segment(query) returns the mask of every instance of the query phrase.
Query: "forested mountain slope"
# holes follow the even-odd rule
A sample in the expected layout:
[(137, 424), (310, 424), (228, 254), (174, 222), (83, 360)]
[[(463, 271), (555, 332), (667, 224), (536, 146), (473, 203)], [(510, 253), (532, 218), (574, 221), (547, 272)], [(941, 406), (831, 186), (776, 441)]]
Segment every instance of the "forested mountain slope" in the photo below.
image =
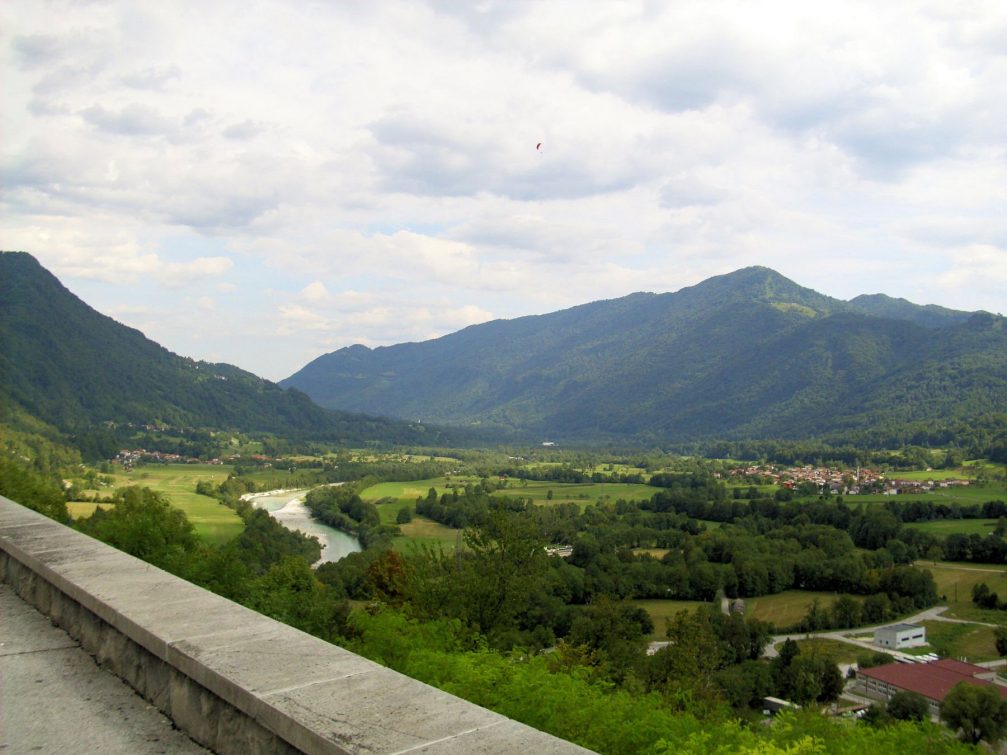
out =
[(557, 438), (641, 438), (678, 441), (712, 438), (809, 437), (837, 430), (858, 431), (874, 424), (958, 419), (1007, 408), (1007, 331), (1002, 317), (919, 306), (877, 294), (845, 302), (803, 288), (768, 268), (752, 267), (668, 294), (639, 293), (547, 314), (473, 326), (435, 340), (371, 349), (356, 345), (320, 357), (279, 384), (303, 390), (324, 406), (428, 421), (518, 428)]
[(350, 439), (413, 439), (415, 430), (404, 423), (325, 410), (299, 391), (287, 390), (234, 366), (196, 361), (173, 354), (140, 333), (92, 309), (64, 287), (31, 256), (25, 253), (0, 252), (0, 402), (5, 406), (4, 416), (25, 413), (67, 433), (105, 422), (161, 423), (173, 426), (231, 429)]

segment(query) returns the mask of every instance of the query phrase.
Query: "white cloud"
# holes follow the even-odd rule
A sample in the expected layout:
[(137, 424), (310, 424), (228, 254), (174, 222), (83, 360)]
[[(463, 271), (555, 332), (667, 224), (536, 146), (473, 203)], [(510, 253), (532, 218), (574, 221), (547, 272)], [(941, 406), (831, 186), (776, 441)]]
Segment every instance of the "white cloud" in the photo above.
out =
[[(486, 318), (540, 312), (642, 289), (671, 290), (748, 264), (765, 264), (824, 292), (852, 297), (866, 288), (953, 306), (993, 306), (1007, 234), (1002, 208), (1007, 197), (1007, 59), (1002, 50), (1007, 8), (999, 4), (840, 1), (815, 5), (778, 1), (748, 5), (719, 0), (666, 3), (455, 3), (439, 1), (297, 5), (278, 2), (80, 3), (13, 1), (0, 7), (0, 63), (6, 73), (0, 108), (0, 238), (4, 247), (29, 250), (61, 277), (80, 282), (94, 301), (135, 306), (186, 287), (194, 311), (212, 297), (217, 327), (194, 340), (192, 321), (170, 315), (168, 298), (147, 320), (123, 310), (179, 350), (196, 348), (283, 378), (306, 354), (356, 341), (381, 344), (434, 336)], [(263, 350), (260, 338), (241, 339), (242, 328), (281, 333)]]
[(938, 283), (947, 293), (946, 300), (956, 301), (960, 307), (967, 309), (984, 308), (992, 312), (1003, 313), (1007, 308), (1007, 297), (1003, 296), (1007, 288), (1007, 247), (998, 247), (990, 245), (971, 245), (956, 251), (952, 259), (950, 269), (938, 276)]
[(300, 298), (309, 302), (324, 302), (330, 299), (331, 296), (325, 286), (321, 281), (315, 281), (304, 288), (300, 293)]

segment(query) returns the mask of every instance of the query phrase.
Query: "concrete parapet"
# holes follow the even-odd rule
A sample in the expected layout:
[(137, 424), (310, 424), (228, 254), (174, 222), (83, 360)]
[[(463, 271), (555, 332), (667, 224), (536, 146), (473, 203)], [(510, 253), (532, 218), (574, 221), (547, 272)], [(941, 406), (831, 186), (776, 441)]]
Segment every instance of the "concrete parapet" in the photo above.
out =
[(222, 598), (0, 496), (0, 579), (74, 638), (103, 665), (121, 677), (197, 742), (220, 753), (512, 753), (582, 753), (586, 750), (448, 694)]

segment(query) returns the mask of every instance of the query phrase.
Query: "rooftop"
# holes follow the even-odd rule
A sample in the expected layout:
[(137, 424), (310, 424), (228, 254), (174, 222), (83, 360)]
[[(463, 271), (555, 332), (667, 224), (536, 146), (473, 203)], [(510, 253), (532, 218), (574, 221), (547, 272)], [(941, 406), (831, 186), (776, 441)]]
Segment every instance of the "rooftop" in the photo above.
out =
[(906, 631), (922, 629), (923, 627), (920, 625), (904, 623), (900, 623), (877, 628), (880, 630)]
[(860, 675), (876, 679), (906, 690), (913, 691), (938, 702), (942, 702), (949, 691), (958, 684), (962, 682), (979, 686), (992, 686), (996, 688), (1001, 697), (1007, 699), (1007, 687), (997, 685), (979, 677), (980, 674), (988, 675), (991, 670), (953, 659), (942, 659), (931, 663), (915, 664), (892, 663), (859, 671)]

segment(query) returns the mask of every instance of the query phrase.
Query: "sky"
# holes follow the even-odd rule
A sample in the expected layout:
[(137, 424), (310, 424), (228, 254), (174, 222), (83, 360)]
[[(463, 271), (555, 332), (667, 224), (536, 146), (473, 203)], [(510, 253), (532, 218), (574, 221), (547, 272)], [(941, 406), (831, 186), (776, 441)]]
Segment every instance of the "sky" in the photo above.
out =
[(965, 2), (613, 2), (297, 1), (131, 2), (9, 0), (0, 6), (0, 249), (28, 251), (86, 303), (186, 357), (227, 362), (277, 381), (320, 355), (355, 343), (376, 346), (433, 338), (491, 319), (539, 314), (639, 291), (670, 292), (752, 264), (771, 267), (799, 284), (842, 299), (875, 292), (957, 309), (1007, 311), (1007, 2)]

